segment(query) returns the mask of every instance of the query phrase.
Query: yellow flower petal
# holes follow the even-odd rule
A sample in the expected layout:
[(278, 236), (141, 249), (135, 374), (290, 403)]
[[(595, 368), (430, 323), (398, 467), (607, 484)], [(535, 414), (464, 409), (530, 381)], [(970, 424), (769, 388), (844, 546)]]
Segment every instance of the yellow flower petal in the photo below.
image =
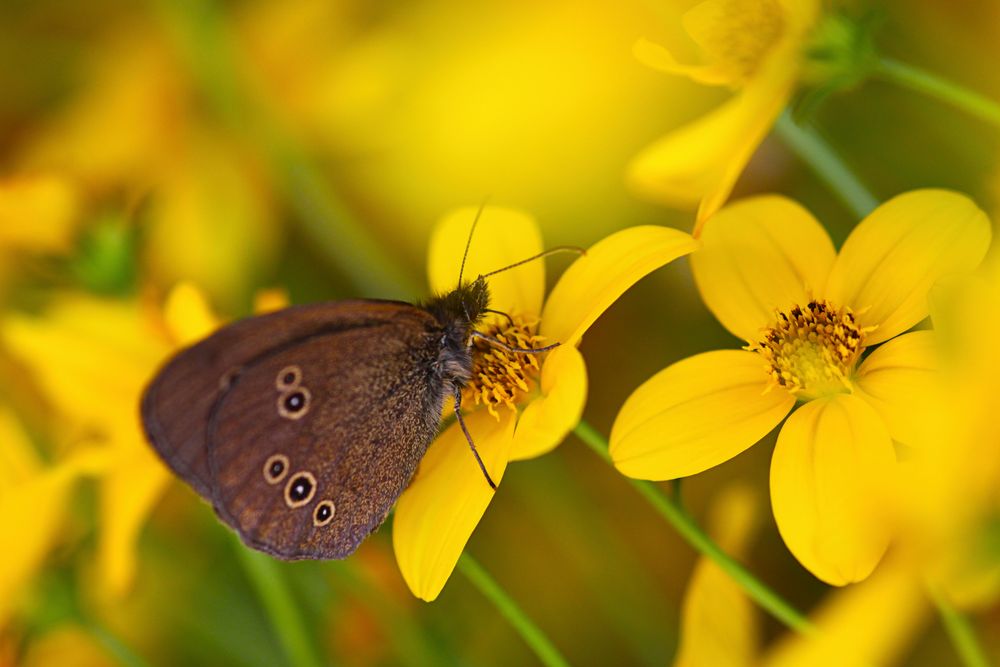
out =
[[(414, 595), (429, 602), (436, 599), (450, 575), (469, 538), (495, 494), (482, 475), (459, 425), (455, 423), (435, 440), (424, 457), (414, 481), (397, 502), (393, 524), (393, 545), (400, 571)], [(498, 422), (484, 409), (466, 415), (467, 425), (492, 479), (499, 484), (507, 464), (514, 426), (514, 415), (506, 409), (500, 412), (501, 418)]]
[(927, 420), (936, 418), (935, 401), (937, 395), (935, 384), (942, 380), (938, 372), (938, 352), (934, 333), (930, 331), (918, 331), (895, 337), (878, 348), (864, 361), (858, 370), (855, 382), (859, 390), (858, 395), (869, 403), (879, 414), (885, 422), (893, 439), (908, 445), (926, 444), (927, 434), (938, 429), (928, 428)]
[(737, 350), (726, 350), (699, 354), (671, 365), (640, 386), (626, 401), (615, 420), (610, 437), (610, 454), (618, 470), (628, 476), (641, 479), (664, 480), (693, 475), (725, 462), (750, 447), (775, 427), (794, 405), (795, 398), (780, 388), (765, 392), (768, 378), (761, 358), (755, 353)]
[(654, 270), (696, 249), (699, 243), (689, 235), (671, 228), (652, 226), (640, 226), (626, 229), (608, 236), (593, 246), (564, 272), (550, 294), (543, 311), (540, 333), (548, 338), (566, 345), (577, 345), (588, 327), (633, 284)]
[(277, 311), (289, 307), (290, 303), (290, 298), (286, 289), (280, 288), (271, 288), (258, 291), (254, 294), (253, 312), (258, 315)]
[(706, 65), (684, 65), (677, 62), (667, 49), (644, 38), (640, 38), (633, 46), (633, 54), (643, 64), (654, 69), (667, 73), (685, 76), (696, 82), (708, 85), (727, 85), (733, 83), (732, 72), (723, 67), (714, 64)]
[(120, 435), (115, 441), (119, 454), (102, 480), (100, 504), (101, 514), (101, 530), (98, 547), (100, 567), (113, 595), (122, 595), (127, 592), (135, 576), (137, 555), (136, 546), (141, 529), (170, 479), (170, 473), (144, 440), (137, 423), (133, 433)]
[(698, 220), (703, 222), (717, 211), (728, 197), (738, 177), (786, 104), (792, 90), (794, 78), (791, 72), (779, 77), (757, 81), (747, 86), (718, 108), (691, 123), (677, 129), (646, 148), (633, 159), (628, 168), (627, 179), (638, 193), (651, 199), (675, 206), (690, 206), (700, 201)]
[(784, 8), (779, 0), (706, 0), (690, 8), (683, 16), (683, 25), (691, 37), (701, 48), (708, 59), (729, 72), (730, 81), (740, 83), (754, 76), (762, 63), (793, 27), (786, 24)]
[(548, 354), (543, 362), (540, 379), (541, 396), (533, 400), (520, 415), (516, 425), (510, 459), (519, 460), (537, 457), (554, 449), (577, 424), (582, 414), (587, 394), (587, 377), (584, 359), (574, 346), (562, 346)]
[(70, 249), (80, 206), (78, 194), (67, 181), (51, 176), (36, 176), (0, 182), (0, 247), (9, 247), (20, 250), (49, 251), (66, 251)]
[[(487, 205), (483, 210), (470, 245), (462, 280), (471, 281), (480, 275), (494, 271), (537, 254), (543, 251), (541, 233), (534, 219), (520, 211)], [(435, 295), (452, 291), (458, 286), (458, 278), (472, 223), (477, 213), (477, 207), (457, 209), (443, 218), (434, 228), (428, 252), (428, 271), (430, 287)], [(492, 308), (531, 318), (540, 315), (545, 285), (545, 269), (543, 261), (534, 261), (488, 278)]]
[(50, 468), (44, 468), (26, 434), (10, 410), (0, 405), (0, 516), (5, 517), (0, 524), (0, 541), (3, 545), (3, 557), (0, 561), (0, 628), (4, 627), (20, 596), (42, 564), (49, 550), (60, 536), (60, 530), (74, 483), (81, 475), (96, 472), (105, 464), (100, 451), (87, 449), (78, 450)]
[(879, 490), (892, 485), (895, 468), (895, 457), (890, 436), (880, 416), (861, 399), (846, 393), (827, 399), (818, 399), (804, 405), (789, 418), (781, 430), (772, 458), (770, 481), (772, 505), (778, 528), (788, 548), (801, 564), (823, 581), (838, 586), (863, 580), (871, 573), (886, 549), (888, 537), (883, 514), (884, 497)]
[(220, 324), (202, 291), (193, 282), (185, 281), (176, 285), (169, 293), (164, 308), (164, 317), (172, 338), (181, 346), (189, 345), (212, 333)]
[[(710, 558), (702, 557), (697, 563), (683, 602), (680, 645), (674, 667), (748, 667), (756, 662), (760, 637), (759, 613), (742, 588)], [(753, 495), (748, 489), (738, 487), (727, 490), (713, 507), (710, 531), (725, 552), (739, 559), (745, 554), (755, 521), (755, 504)]]
[(856, 227), (846, 241), (832, 269), (824, 294), (834, 302), (854, 309), (861, 325), (878, 327), (865, 338), (866, 344), (873, 345), (891, 338), (915, 325), (928, 314), (928, 292), (937, 280), (950, 274), (967, 272), (975, 268), (985, 255), (991, 238), (990, 224), (985, 214), (966, 196), (944, 190), (917, 190), (900, 195), (881, 205)]
[(762, 196), (739, 201), (718, 212), (702, 232), (702, 247), (691, 256), (692, 269), (698, 288), (707, 307), (727, 329), (742, 340), (754, 342), (759, 339), (762, 328), (774, 321), (775, 309), (785, 309), (794, 304), (804, 305), (816, 290), (822, 289), (835, 258), (835, 250), (825, 230), (808, 211), (789, 199), (777, 196)]
[(923, 628), (928, 610), (924, 586), (908, 570), (887, 562), (870, 579), (859, 585), (838, 591), (823, 602), (813, 617), (817, 632), (805, 634), (788, 634), (770, 650), (764, 660), (758, 663), (763, 667), (868, 667), (875, 665), (901, 664), (899, 660), (909, 649), (914, 633)]
[(72, 295), (66, 295), (55, 300), (44, 316), (10, 315), (0, 323), (0, 336), (10, 351), (35, 377), (44, 391), (63, 414), (83, 423), (100, 422), (99, 429), (111, 430), (108, 423), (132, 420), (142, 388), (169, 349), (162, 336), (144, 316), (137, 304)]
[(94, 632), (71, 624), (64, 624), (49, 630), (39, 636), (33, 638), (24, 648), (24, 654), (17, 663), (22, 667), (49, 667), (53, 665), (71, 665), (75, 667), (115, 667), (121, 664), (121, 656), (112, 653), (105, 644), (95, 638)]

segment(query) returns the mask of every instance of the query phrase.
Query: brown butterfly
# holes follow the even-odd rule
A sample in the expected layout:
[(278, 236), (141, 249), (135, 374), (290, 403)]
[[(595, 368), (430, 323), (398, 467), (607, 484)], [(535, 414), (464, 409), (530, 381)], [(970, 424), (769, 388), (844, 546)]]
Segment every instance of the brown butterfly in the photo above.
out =
[[(380, 300), (352, 300), (299, 306), (233, 323), (173, 357), (157, 374), (142, 397), (141, 414), (147, 437), (163, 460), (204, 498), (247, 545), (283, 559), (339, 559), (350, 555), (382, 522), (409, 482), (438, 429), (444, 400), (453, 396), (455, 413), (488, 484), (495, 488), (461, 416), (461, 392), (471, 376), (476, 337), (514, 353), (538, 354), (559, 344), (531, 349), (512, 348), (475, 330), (487, 313), (505, 314), (490, 310), (487, 277), (566, 248), (562, 246), (463, 283), (464, 255), (457, 289), (419, 304)], [(466, 245), (466, 256), (479, 215), (480, 207)]]

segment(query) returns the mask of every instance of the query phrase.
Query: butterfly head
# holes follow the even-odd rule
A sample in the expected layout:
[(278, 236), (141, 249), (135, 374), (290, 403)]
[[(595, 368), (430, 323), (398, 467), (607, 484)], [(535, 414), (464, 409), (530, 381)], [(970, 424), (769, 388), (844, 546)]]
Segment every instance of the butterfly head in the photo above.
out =
[(464, 340), (471, 331), (479, 323), (489, 306), (489, 289), (485, 279), (481, 276), (472, 281), (462, 284), (452, 291), (434, 298), (424, 304), (424, 308), (430, 312), (447, 328), (457, 330)]

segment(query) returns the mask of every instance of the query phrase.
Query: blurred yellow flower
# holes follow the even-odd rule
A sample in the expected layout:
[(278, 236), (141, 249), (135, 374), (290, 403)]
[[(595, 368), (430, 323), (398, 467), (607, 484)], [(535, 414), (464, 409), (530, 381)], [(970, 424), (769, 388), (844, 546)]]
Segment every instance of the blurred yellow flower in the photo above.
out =
[[(890, 199), (859, 224), (837, 254), (825, 230), (803, 207), (777, 195), (748, 199), (721, 210), (704, 230), (702, 248), (692, 255), (693, 274), (706, 305), (730, 332), (749, 343), (747, 349), (707, 352), (676, 363), (647, 381), (628, 398), (615, 420), (610, 439), (611, 455), (619, 470), (630, 477), (659, 480), (690, 476), (729, 460), (765, 436), (789, 414), (797, 402), (805, 402), (782, 426), (771, 463), (771, 500), (778, 528), (788, 548), (807, 569), (827, 583), (841, 585), (867, 578), (880, 559), (889, 540), (885, 502), (897, 470), (893, 442), (919, 446), (925, 422), (933, 417), (934, 376), (933, 332), (921, 331), (899, 335), (928, 316), (927, 292), (941, 276), (974, 270), (988, 249), (991, 231), (987, 216), (964, 196), (941, 190), (919, 190)], [(880, 347), (861, 361), (864, 349), (882, 343)]]
[[(710, 558), (701, 557), (695, 566), (682, 604), (680, 646), (674, 662), (674, 667), (750, 667), (755, 664), (761, 641), (760, 614), (740, 586)], [(727, 553), (738, 559), (746, 557), (759, 520), (759, 500), (748, 487), (734, 486), (724, 490), (713, 503), (708, 526), (713, 539)]]
[(51, 546), (59, 540), (60, 532), (74, 483), (81, 475), (98, 473), (106, 463), (105, 452), (87, 447), (73, 451), (51, 466), (44, 464), (12, 412), (5, 406), (0, 406), (0, 514), (3, 518), (0, 542), (4, 545), (3, 557), (0, 561), (0, 631), (4, 628), (23, 592), (41, 565)]
[(820, 10), (817, 0), (707, 0), (691, 8), (683, 17), (684, 28), (706, 56), (703, 65), (682, 65), (665, 48), (643, 39), (633, 49), (640, 62), (667, 73), (684, 75), (699, 83), (728, 86), (736, 91), (733, 97), (707, 115), (666, 135), (642, 151), (629, 165), (628, 180), (640, 193), (673, 206), (699, 204), (695, 237), (708, 217), (717, 211), (725, 202), (744, 167), (790, 99), (801, 73), (807, 43)]
[(72, 624), (66, 624), (50, 630), (27, 645), (25, 652), (17, 663), (21, 667), (48, 667), (52, 665), (71, 665), (75, 667), (115, 667), (121, 664), (121, 658), (115, 655), (97, 639), (80, 627)]
[(169, 480), (169, 473), (145, 441), (138, 418), (138, 400), (148, 379), (171, 351), (208, 333), (216, 323), (197, 288), (183, 283), (172, 291), (162, 309), (140, 300), (110, 300), (73, 292), (58, 295), (39, 315), (11, 314), (0, 320), (0, 339), (37, 382), (61, 418), (67, 419), (69, 436), (107, 443), (109, 462), (101, 477), (99, 561), (102, 574), (114, 594), (123, 594), (133, 580), (135, 569), (135, 544), (140, 528)]
[[(697, 563), (683, 600), (679, 649), (674, 667), (865, 667), (888, 664), (902, 654), (926, 617), (929, 607), (918, 580), (895, 563), (889, 564), (864, 584), (831, 594), (810, 614), (814, 629), (806, 634), (788, 633), (766, 646), (762, 645), (761, 612), (754, 606), (741, 586), (711, 559), (703, 556)], [(747, 488), (730, 487), (712, 504), (709, 531), (724, 550), (738, 558), (746, 557), (759, 520), (756, 499)]]
[(141, 220), (145, 241), (142, 259), (148, 280), (165, 290), (183, 279), (197, 283), (217, 302), (231, 309), (244, 304), (250, 289), (260, 283), (279, 254), (282, 240), (268, 180), (252, 149), (235, 140), (197, 103), (198, 83), (161, 27), (147, 20), (137, 19), (94, 49), (80, 67), (86, 83), (55, 112), (40, 121), (40, 126), (15, 161), (22, 169), (53, 171), (70, 175), (92, 199), (116, 197), (130, 203), (147, 201)]
[(996, 417), (1000, 408), (1000, 359), (995, 334), (1000, 324), (1000, 264), (994, 260), (987, 269), (971, 279), (955, 282), (935, 291), (933, 317), (941, 338), (940, 353), (943, 376), (935, 403), (937, 417), (918, 451), (904, 464), (903, 505), (898, 541), (911, 566), (927, 580), (934, 590), (951, 604), (961, 609), (978, 610), (996, 602), (1000, 595), (1000, 458), (997, 447), (1000, 431)]
[[(466, 421), (491, 478), (499, 484), (508, 461), (536, 457), (553, 449), (578, 422), (585, 402), (587, 381), (584, 361), (577, 348), (586, 329), (630, 286), (650, 272), (695, 249), (698, 243), (683, 231), (651, 226), (626, 229), (601, 240), (570, 266), (544, 301), (544, 265), (539, 260), (490, 277), (491, 306), (511, 317), (491, 316), (481, 331), (511, 345), (539, 347), (556, 341), (562, 345), (541, 358), (481, 346), (463, 407)], [(398, 565), (413, 593), (424, 600), (435, 600), (446, 582), (470, 536), (494, 496), (477, 465), (457, 422), (445, 430), (430, 446), (411, 485), (397, 503), (392, 533)], [(489, 206), (483, 211), (465, 266), (465, 276), (484, 274), (542, 252), (542, 238), (534, 219), (516, 211)], [(436, 228), (429, 248), (429, 282), (434, 293), (455, 289), (473, 209), (461, 209), (443, 219)]]
[(79, 218), (80, 196), (75, 187), (66, 179), (49, 174), (40, 174), (12, 179), (0, 180), (0, 249), (18, 251), (51, 252), (67, 252), (71, 247), (76, 225)]

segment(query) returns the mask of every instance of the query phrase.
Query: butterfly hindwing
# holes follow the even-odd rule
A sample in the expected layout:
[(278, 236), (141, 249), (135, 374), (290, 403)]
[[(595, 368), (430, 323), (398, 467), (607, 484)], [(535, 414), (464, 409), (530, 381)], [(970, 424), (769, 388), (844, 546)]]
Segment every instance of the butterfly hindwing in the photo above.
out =
[(443, 390), (434, 383), (433, 368), (440, 346), (441, 329), (434, 317), (418, 307), (397, 302), (357, 301), (299, 307), (234, 323), (178, 355), (158, 374), (143, 400), (143, 418), (149, 437), (164, 460), (214, 506), (219, 514), (250, 545), (283, 558), (340, 558), (349, 554), (382, 520), (409, 480), (438, 426)]

